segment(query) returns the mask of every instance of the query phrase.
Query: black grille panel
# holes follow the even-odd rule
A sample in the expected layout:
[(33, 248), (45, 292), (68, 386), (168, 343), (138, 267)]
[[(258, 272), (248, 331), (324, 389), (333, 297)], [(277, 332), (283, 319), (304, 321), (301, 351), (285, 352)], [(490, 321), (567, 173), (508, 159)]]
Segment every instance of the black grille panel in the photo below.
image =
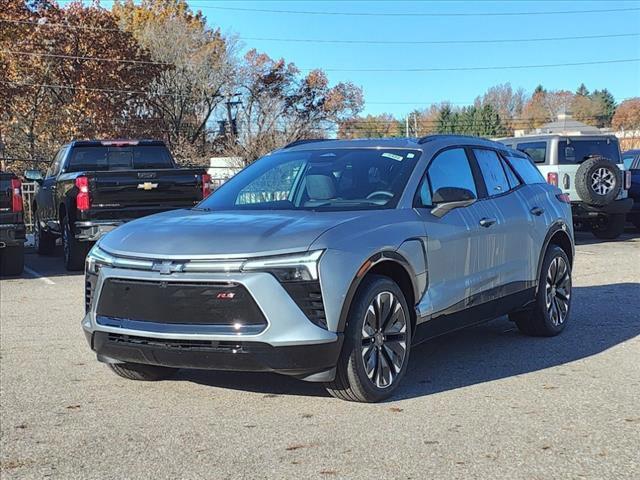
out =
[(233, 283), (220, 283), (128, 280), (124, 279), (108, 279), (104, 284), (100, 294), (97, 315), (105, 317), (157, 323), (191, 325), (236, 325), (249, 326), (266, 325), (266, 320), (249, 292), (241, 285)]
[(85, 314), (90, 310), (96, 281), (97, 281), (97, 276), (92, 274), (87, 273), (85, 276)]
[(307, 282), (283, 282), (283, 286), (297, 305), (313, 323), (323, 328), (327, 329), (327, 324), (321, 290), (319, 281), (309, 281)]
[(132, 347), (137, 346), (159, 347), (165, 349), (184, 351), (197, 351), (223, 353), (234, 353), (232, 354), (244, 353), (245, 350), (242, 342), (222, 341), (172, 339), (161, 339), (149, 337), (143, 337), (109, 333), (108, 336), (108, 341), (115, 344)]

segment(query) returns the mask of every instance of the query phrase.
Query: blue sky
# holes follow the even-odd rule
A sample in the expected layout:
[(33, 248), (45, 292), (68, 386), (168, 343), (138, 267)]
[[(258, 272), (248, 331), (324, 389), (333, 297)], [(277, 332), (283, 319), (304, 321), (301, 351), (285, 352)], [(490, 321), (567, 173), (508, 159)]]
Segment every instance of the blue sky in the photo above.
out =
[[(439, 72), (395, 72), (393, 69), (469, 67), (481, 66), (559, 64), (607, 60), (640, 58), (640, 36), (628, 37), (517, 43), (445, 45), (398, 45), (324, 44), (255, 40), (259, 38), (348, 40), (409, 41), (539, 38), (640, 33), (640, 10), (619, 12), (570, 14), (499, 16), (384, 16), (390, 13), (472, 13), (565, 11), (640, 8), (640, 1), (512, 1), (440, 1), (436, 2), (404, 1), (222, 1), (188, 0), (192, 7), (203, 11), (209, 23), (240, 37), (245, 49), (256, 48), (274, 57), (282, 57), (301, 68), (344, 69), (380, 68), (390, 70), (383, 73), (351, 72), (328, 72), (331, 82), (350, 81), (363, 87), (366, 101), (365, 113), (389, 112), (398, 115), (433, 102), (447, 100), (461, 104), (468, 103), (492, 85), (507, 82), (531, 92), (539, 82), (549, 89), (575, 89), (583, 81), (590, 90), (607, 88), (619, 99), (640, 95), (640, 62), (614, 64), (514, 70)], [(317, 15), (224, 10), (212, 7), (333, 12), (378, 13), (382, 16)]]

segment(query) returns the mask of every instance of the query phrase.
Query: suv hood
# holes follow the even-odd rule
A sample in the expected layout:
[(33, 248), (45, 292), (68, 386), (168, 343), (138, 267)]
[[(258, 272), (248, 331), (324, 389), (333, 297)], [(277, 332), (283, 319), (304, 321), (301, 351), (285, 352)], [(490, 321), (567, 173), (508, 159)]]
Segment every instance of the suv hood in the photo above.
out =
[(143, 258), (191, 259), (217, 257), (245, 257), (281, 254), (307, 250), (313, 241), (329, 229), (359, 216), (357, 212), (270, 211), (222, 211), (176, 210), (146, 217), (124, 224), (108, 234), (99, 243), (100, 247), (113, 254)]

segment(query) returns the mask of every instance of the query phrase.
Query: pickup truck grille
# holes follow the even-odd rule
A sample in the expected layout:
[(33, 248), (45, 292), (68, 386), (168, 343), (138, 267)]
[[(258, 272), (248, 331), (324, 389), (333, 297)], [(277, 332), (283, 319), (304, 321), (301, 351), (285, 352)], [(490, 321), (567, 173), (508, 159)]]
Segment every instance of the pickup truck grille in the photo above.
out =
[(183, 325), (266, 326), (267, 322), (253, 298), (243, 286), (235, 283), (156, 281), (120, 279), (107, 279), (102, 287), (97, 308), (97, 316), (136, 321)]

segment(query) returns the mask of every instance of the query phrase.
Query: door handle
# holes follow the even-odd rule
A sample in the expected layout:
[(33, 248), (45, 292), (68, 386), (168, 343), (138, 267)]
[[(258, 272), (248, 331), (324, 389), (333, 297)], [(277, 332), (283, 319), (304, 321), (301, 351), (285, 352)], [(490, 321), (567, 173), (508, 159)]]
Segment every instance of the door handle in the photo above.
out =
[(479, 222), (480, 226), (487, 228), (491, 226), (496, 223), (496, 219), (494, 218), (482, 218)]
[(543, 214), (545, 210), (539, 207), (533, 207), (530, 211), (530, 213), (536, 216), (539, 216)]

